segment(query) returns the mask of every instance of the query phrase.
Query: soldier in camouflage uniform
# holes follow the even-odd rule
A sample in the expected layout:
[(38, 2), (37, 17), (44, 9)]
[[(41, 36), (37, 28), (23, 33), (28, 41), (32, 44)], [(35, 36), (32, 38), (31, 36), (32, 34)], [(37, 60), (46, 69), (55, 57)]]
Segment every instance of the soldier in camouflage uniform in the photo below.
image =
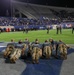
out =
[(48, 40), (45, 40), (44, 44), (43, 45), (43, 55), (47, 56), (46, 57), (46, 58), (50, 58), (51, 57), (51, 53), (52, 47), (50, 43), (49, 44)]
[(18, 58), (19, 60), (19, 58), (21, 55), (21, 49), (17, 48), (11, 53), (10, 58), (11, 63), (15, 63)]
[(15, 46), (14, 50), (12, 51), (10, 55), (10, 59), (11, 63), (15, 63), (18, 58), (19, 60), (20, 55), (21, 57), (21, 52), (23, 47), (22, 43), (13, 43)]
[(39, 42), (36, 38), (35, 43), (34, 41), (31, 45), (32, 49), (31, 47), (32, 50), (31, 51), (32, 59), (33, 63), (39, 63), (39, 59), (42, 55), (42, 50), (40, 48)]
[(53, 47), (53, 50), (54, 48), (56, 52), (55, 57), (58, 58), (58, 50), (59, 50), (61, 58), (66, 59), (67, 59), (67, 45), (60, 40), (59, 39), (59, 43), (58, 41), (54, 41), (53, 39), (50, 39), (50, 41)]
[(29, 51), (29, 45), (30, 43), (28, 39), (25, 39), (25, 41), (23, 43), (22, 55), (23, 56), (25, 56), (26, 54), (26, 57)]
[(60, 50), (60, 55), (62, 59), (67, 59), (67, 45), (60, 40), (59, 39), (58, 48), (59, 52)]
[(51, 42), (52, 49), (52, 53), (51, 51), (52, 55), (54, 55), (53, 52), (54, 50), (55, 52), (55, 56), (57, 56), (57, 55), (58, 43), (59, 42), (55, 41), (51, 38), (52, 39), (49, 39), (50, 44)]
[(6, 58), (10, 56), (11, 52), (15, 49), (14, 46), (9, 44), (8, 46), (7, 44), (7, 47), (4, 53), (4, 57)]

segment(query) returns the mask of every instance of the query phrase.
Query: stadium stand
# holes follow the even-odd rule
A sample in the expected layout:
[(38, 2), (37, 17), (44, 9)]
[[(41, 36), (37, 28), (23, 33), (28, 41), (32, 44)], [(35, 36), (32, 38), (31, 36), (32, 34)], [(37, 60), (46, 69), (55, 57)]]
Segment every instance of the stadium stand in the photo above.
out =
[[(71, 28), (71, 25), (74, 24), (74, 20), (68, 20), (64, 19), (60, 21), (60, 19), (56, 19), (58, 18), (54, 19), (45, 18), (35, 19), (24, 18), (10, 17), (0, 17), (0, 29), (1, 27), (2, 31), (6, 31), (7, 28), (9, 32), (10, 30), (11, 29), (11, 31), (14, 31), (15, 28), (16, 32), (18, 30), (23, 30), (24, 26), (26, 29), (26, 27), (31, 30), (32, 29), (46, 29), (49, 25), (51, 30), (52, 29), (55, 27), (57, 26), (55, 25), (61, 24), (63, 28)], [(9, 27), (10, 29), (8, 29)]]
[[(0, 28), (2, 28), (2, 31), (6, 31), (6, 29), (10, 28), (11, 30), (12, 31), (23, 30), (24, 27), (29, 27), (27, 28), (31, 30), (36, 29), (34, 30), (41, 29), (46, 29), (49, 25), (51, 29), (53, 29), (57, 26), (55, 25), (61, 24), (63, 28), (71, 28), (71, 25), (74, 24), (74, 9), (72, 8), (55, 7), (51, 6), (38, 5), (34, 4), (20, 2), (16, 1), (12, 1), (12, 5), (11, 3), (12, 7), (12, 17), (0, 17)], [(22, 16), (24, 15), (25, 17)]]
[[(74, 13), (74, 9), (72, 8), (58, 7), (49, 6), (39, 5), (27, 3), (20, 2), (16, 1), (12, 1), (12, 15), (16, 16), (16, 14), (19, 14), (21, 18), (23, 13), (27, 18), (39, 19), (41, 17), (54, 18), (71, 18), (72, 17), (73, 19)], [(17, 11), (16, 12), (16, 10), (17, 10)], [(21, 13), (22, 13), (22, 14), (21, 15)]]

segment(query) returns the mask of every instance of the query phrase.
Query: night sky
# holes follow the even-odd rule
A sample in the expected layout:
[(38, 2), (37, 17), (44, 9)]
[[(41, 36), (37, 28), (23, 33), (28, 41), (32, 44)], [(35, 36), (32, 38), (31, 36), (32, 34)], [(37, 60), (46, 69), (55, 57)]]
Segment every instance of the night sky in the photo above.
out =
[[(45, 5), (54, 6), (63, 7), (67, 7), (74, 8), (74, 4), (73, 0), (72, 1), (70, 0), (16, 0), (19, 1), (31, 3)], [(0, 16), (6, 16), (6, 11), (8, 10), (10, 12), (10, 5), (11, 1), (9, 0), (0, 0)], [(8, 14), (10, 15), (10, 13)]]

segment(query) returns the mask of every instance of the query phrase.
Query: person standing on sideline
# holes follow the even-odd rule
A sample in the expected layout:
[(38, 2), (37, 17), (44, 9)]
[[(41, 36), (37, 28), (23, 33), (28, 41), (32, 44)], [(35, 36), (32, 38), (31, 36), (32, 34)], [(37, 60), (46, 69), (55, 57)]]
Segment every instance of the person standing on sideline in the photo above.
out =
[(23, 29), (23, 34), (25, 31), (25, 26)]
[(0, 29), (0, 35), (1, 33), (1, 27)]
[(60, 34), (62, 34), (62, 29), (61, 25), (59, 26)]
[(57, 30), (56, 34), (58, 34), (59, 28), (57, 24), (56, 29)]
[(72, 23), (72, 35), (74, 31), (74, 25)]
[(61, 25), (57, 25), (56, 27), (57, 31), (57, 35), (60, 31), (60, 34), (62, 34), (62, 29)]
[(47, 30), (47, 34), (49, 34), (49, 31), (50, 27), (48, 25)]

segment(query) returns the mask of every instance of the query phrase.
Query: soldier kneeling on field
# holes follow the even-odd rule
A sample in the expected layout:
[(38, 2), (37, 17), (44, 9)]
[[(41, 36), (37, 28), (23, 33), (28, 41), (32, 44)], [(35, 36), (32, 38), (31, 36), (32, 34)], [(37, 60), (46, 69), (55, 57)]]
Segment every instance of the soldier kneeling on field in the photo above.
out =
[(17, 48), (11, 53), (10, 58), (11, 63), (15, 63), (18, 58), (19, 60), (19, 58), (21, 55), (21, 49)]
[(10, 57), (10, 55), (15, 48), (14, 47), (14, 46), (9, 44), (8, 46), (7, 44), (7, 47), (5, 51), (4, 52), (4, 58)]
[(52, 47), (50, 43), (49, 44), (48, 40), (45, 40), (45, 43), (43, 45), (43, 56), (44, 54), (46, 58), (49, 59), (51, 57), (51, 53)]
[(42, 55), (42, 49), (40, 47), (39, 42), (36, 38), (35, 42), (31, 45), (32, 49), (31, 47), (32, 51), (31, 49), (32, 62), (34, 63), (38, 63), (37, 64), (39, 63), (39, 59)]
[(25, 43), (24, 42), (23, 47), (21, 53), (21, 58), (23, 59), (28, 56), (28, 54), (29, 46)]
[(60, 40), (59, 41), (58, 48), (60, 52), (60, 57), (63, 59), (67, 59), (67, 47), (68, 49), (67, 45)]
[(27, 48), (28, 48), (27, 44), (23, 44), (22, 55), (26, 54), (24, 53), (26, 49)]
[(26, 40), (24, 41), (22, 47), (23, 45), (22, 50), (21, 58), (23, 59), (27, 57), (29, 52), (29, 45), (30, 43), (28, 39), (24, 39)]

